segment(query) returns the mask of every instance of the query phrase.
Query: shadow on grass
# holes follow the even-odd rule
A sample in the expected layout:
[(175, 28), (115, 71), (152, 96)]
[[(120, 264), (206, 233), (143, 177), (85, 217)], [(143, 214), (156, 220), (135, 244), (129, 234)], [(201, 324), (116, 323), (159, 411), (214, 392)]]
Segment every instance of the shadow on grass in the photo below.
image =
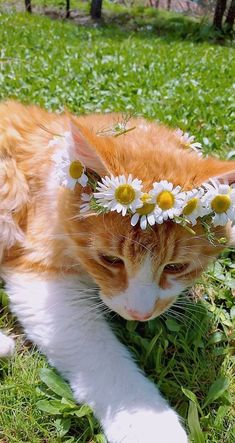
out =
[(185, 40), (192, 41), (195, 43), (208, 42), (225, 46), (230, 45), (233, 40), (233, 33), (226, 34), (215, 30), (206, 17), (200, 20), (178, 14), (172, 14), (167, 17), (155, 10), (147, 9), (142, 13), (136, 12), (132, 14), (128, 12), (117, 13), (115, 14), (108, 11), (103, 11), (103, 17), (101, 20), (93, 21), (90, 16), (77, 10), (72, 11), (70, 19), (65, 19), (64, 11), (46, 8), (43, 14), (54, 20), (58, 20), (67, 21), (75, 24), (79, 26), (94, 27), (110, 30), (112, 33), (115, 29), (125, 33), (133, 32), (143, 39), (159, 37), (168, 41)]
[[(83, 10), (79, 9), (71, 10), (69, 19), (65, 17), (66, 13), (64, 8), (43, 6), (35, 6), (33, 9), (33, 15), (43, 15), (53, 20), (69, 22), (82, 27), (93, 27), (102, 29), (112, 32), (110, 33), (119, 32), (125, 34), (134, 33), (139, 37), (145, 39), (158, 37), (167, 41), (186, 40), (196, 42), (194, 43), (208, 42), (225, 46), (230, 45), (233, 40), (234, 32), (226, 33), (214, 30), (208, 17), (204, 17), (199, 19), (182, 14), (159, 10), (153, 8), (137, 7), (130, 9), (121, 7), (116, 10), (103, 9), (103, 16), (101, 20), (93, 21), (90, 16), (87, 8)], [(24, 12), (24, 8), (21, 4), (19, 9), (15, 9), (7, 1), (5, 5), (0, 5), (0, 12), (2, 7), (3, 11), (9, 13), (16, 11)]]

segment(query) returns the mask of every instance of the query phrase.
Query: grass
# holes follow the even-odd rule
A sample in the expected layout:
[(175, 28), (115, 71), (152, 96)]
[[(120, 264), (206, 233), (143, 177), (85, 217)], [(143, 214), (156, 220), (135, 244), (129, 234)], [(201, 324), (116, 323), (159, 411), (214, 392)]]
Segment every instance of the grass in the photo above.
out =
[[(226, 157), (227, 153), (232, 147), (234, 115), (234, 50), (230, 47), (223, 47), (206, 42), (202, 43), (162, 36), (145, 27), (137, 32), (124, 30), (117, 26), (81, 27), (65, 22), (52, 21), (44, 17), (27, 17), (22, 14), (1, 14), (0, 19), (0, 98), (16, 98), (24, 102), (33, 102), (54, 110), (63, 109), (65, 105), (76, 113), (95, 111), (120, 111), (140, 114), (189, 131), (204, 145), (204, 152)], [(192, 443), (231, 443), (235, 436), (233, 427), (234, 419), (233, 407), (235, 391), (233, 376), (234, 358), (232, 354), (233, 344), (233, 335), (235, 280), (234, 250), (227, 250), (195, 286), (192, 296), (203, 300), (193, 305), (189, 298), (187, 304), (176, 309), (174, 317), (170, 315), (144, 324), (117, 319), (113, 322), (118, 336), (129, 348), (141, 367), (159, 386), (162, 392), (183, 417), (188, 427)], [(102, 443), (106, 442), (89, 408), (76, 406), (71, 399), (69, 392), (53, 372), (48, 370), (46, 360), (23, 341), (22, 335), (5, 308), (0, 325), (11, 330), (17, 335), (18, 352), (12, 361), (1, 361), (0, 372), (0, 443), (20, 442), (41, 443), (63, 442)]]
[[(103, 0), (102, 7), (102, 18), (99, 23), (113, 24), (128, 31), (133, 30), (145, 32), (146, 30), (159, 35), (165, 35), (174, 39), (190, 39), (194, 41), (212, 41), (223, 44), (231, 43), (234, 33), (233, 31), (226, 32), (214, 30), (212, 24), (212, 15), (207, 15), (200, 17), (194, 17), (186, 14), (174, 12), (146, 6), (145, 0), (138, 0), (132, 4), (121, 4), (111, 0)], [(32, 6), (33, 14), (45, 14), (55, 18), (64, 19), (66, 13), (65, 0), (32, 0)], [(70, 0), (70, 19), (79, 24), (82, 23), (91, 24), (90, 11), (90, 1), (84, 0)], [(0, 6), (8, 10), (13, 10), (16, 8), (21, 11), (25, 10), (24, 4), (23, 0), (0, 0)]]

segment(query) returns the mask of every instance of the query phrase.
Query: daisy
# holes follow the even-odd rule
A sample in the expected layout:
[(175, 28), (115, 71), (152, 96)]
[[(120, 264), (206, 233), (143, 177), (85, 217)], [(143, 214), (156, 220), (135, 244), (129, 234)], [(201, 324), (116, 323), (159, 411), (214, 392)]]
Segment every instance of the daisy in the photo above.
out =
[(86, 186), (88, 182), (88, 178), (86, 174), (85, 173), (85, 168), (83, 164), (79, 161), (77, 160), (75, 160), (71, 162), (69, 166), (69, 179), (75, 181), (75, 185), (77, 182), (83, 187), (85, 187)]
[(151, 227), (152, 226), (154, 225), (156, 221), (155, 222), (154, 210), (156, 205), (150, 201), (152, 199), (150, 194), (144, 193), (140, 198), (143, 203), (142, 207), (136, 209), (136, 213), (132, 216), (131, 221), (131, 225), (134, 226), (140, 221), (140, 226), (142, 230), (146, 230), (148, 223)]
[(203, 154), (199, 151), (203, 148), (202, 147), (201, 143), (197, 142), (194, 142), (195, 138), (195, 136), (190, 136), (188, 132), (184, 133), (181, 129), (177, 129), (175, 132), (184, 148), (190, 148), (195, 151), (201, 156)]
[(125, 216), (128, 210), (134, 213), (136, 209), (142, 207), (143, 203), (141, 199), (142, 191), (141, 193), (142, 185), (142, 181), (138, 179), (133, 179), (131, 173), (127, 178), (123, 175), (115, 177), (112, 175), (109, 177), (101, 178), (102, 182), (98, 182), (98, 185), (94, 194), (95, 199), (97, 199), (98, 204), (103, 207), (111, 211), (117, 211), (118, 213), (122, 213), (122, 216)]
[(190, 191), (186, 192), (186, 200), (184, 208), (182, 213), (189, 222), (191, 222), (192, 226), (194, 226), (197, 222), (197, 218), (208, 214), (212, 211), (202, 203), (201, 198), (202, 198), (204, 194), (204, 190), (201, 188), (197, 189), (194, 189)]
[(162, 224), (164, 220), (172, 219), (176, 216), (179, 216), (182, 212), (186, 196), (185, 192), (181, 192), (181, 188), (182, 187), (178, 186), (174, 188), (172, 183), (165, 180), (160, 180), (162, 181), (153, 183), (153, 188), (150, 192), (152, 199), (152, 203), (157, 204), (154, 211), (154, 215), (156, 223)]
[(214, 226), (224, 226), (228, 221), (235, 222), (235, 188), (231, 187), (227, 184), (220, 183), (217, 179), (213, 179), (208, 183), (202, 184), (207, 192), (203, 198), (203, 203), (210, 211), (213, 215), (212, 220)]
[(70, 133), (66, 132), (63, 137), (55, 138), (49, 142), (49, 147), (58, 148), (53, 155), (52, 158), (55, 164), (55, 177), (57, 184), (62, 186), (73, 190), (78, 182), (81, 186), (85, 187), (88, 181), (88, 178), (85, 173), (85, 167), (80, 161), (75, 159), (72, 153), (73, 147), (73, 141)]

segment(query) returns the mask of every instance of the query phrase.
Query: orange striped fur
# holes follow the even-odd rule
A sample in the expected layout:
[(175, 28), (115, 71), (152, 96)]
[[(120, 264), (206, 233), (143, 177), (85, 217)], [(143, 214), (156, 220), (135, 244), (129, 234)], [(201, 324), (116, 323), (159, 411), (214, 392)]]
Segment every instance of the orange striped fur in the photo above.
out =
[[(47, 145), (54, 135), (61, 135), (71, 127), (78, 131), (100, 160), (102, 173), (110, 172), (115, 175), (130, 173), (143, 181), (146, 190), (150, 189), (153, 182), (165, 179), (188, 190), (199, 185), (211, 177), (225, 174), (235, 170), (235, 162), (222, 161), (212, 158), (200, 159), (196, 153), (188, 152), (182, 148), (173, 130), (161, 125), (148, 122), (141, 118), (132, 118), (128, 123), (128, 127), (136, 127), (131, 131), (117, 137), (105, 135), (105, 129), (110, 127), (122, 117), (117, 114), (101, 115), (73, 116), (68, 113), (60, 114), (50, 113), (35, 106), (25, 106), (13, 101), (0, 104), (0, 203), (1, 215), (12, 217), (15, 234), (9, 239), (3, 236), (4, 227), (0, 223), (0, 254), (2, 258), (2, 265), (26, 272), (33, 271), (47, 275), (55, 274), (82, 273), (93, 280), (107, 297), (113, 297), (128, 286), (128, 279), (136, 274), (147, 253), (152, 255), (153, 272), (163, 289), (168, 285), (167, 275), (163, 271), (164, 265), (171, 262), (186, 262), (193, 265), (175, 278), (189, 285), (222, 249), (220, 245), (216, 247), (210, 244), (206, 238), (202, 227), (196, 226), (196, 235), (193, 236), (176, 223), (168, 222), (145, 231), (130, 226), (129, 216), (123, 217), (115, 213), (79, 217), (80, 186), (76, 187), (75, 192), (61, 188), (52, 193), (48, 185), (52, 169), (52, 148)], [(122, 257), (126, 266), (108, 266), (101, 261), (100, 254)], [(229, 228), (216, 228), (218, 236), (229, 236)]]

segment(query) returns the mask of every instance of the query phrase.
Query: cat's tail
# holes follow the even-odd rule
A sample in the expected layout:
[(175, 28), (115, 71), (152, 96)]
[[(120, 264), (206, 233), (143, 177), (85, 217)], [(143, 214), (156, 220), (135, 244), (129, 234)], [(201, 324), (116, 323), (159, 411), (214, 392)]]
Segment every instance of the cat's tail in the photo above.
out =
[(15, 244), (23, 241), (24, 236), (22, 228), (23, 212), (26, 211), (27, 204), (29, 196), (28, 185), (25, 177), (22, 171), (18, 169), (16, 162), (4, 149), (1, 149), (0, 154), (0, 263), (5, 250), (11, 247)]

